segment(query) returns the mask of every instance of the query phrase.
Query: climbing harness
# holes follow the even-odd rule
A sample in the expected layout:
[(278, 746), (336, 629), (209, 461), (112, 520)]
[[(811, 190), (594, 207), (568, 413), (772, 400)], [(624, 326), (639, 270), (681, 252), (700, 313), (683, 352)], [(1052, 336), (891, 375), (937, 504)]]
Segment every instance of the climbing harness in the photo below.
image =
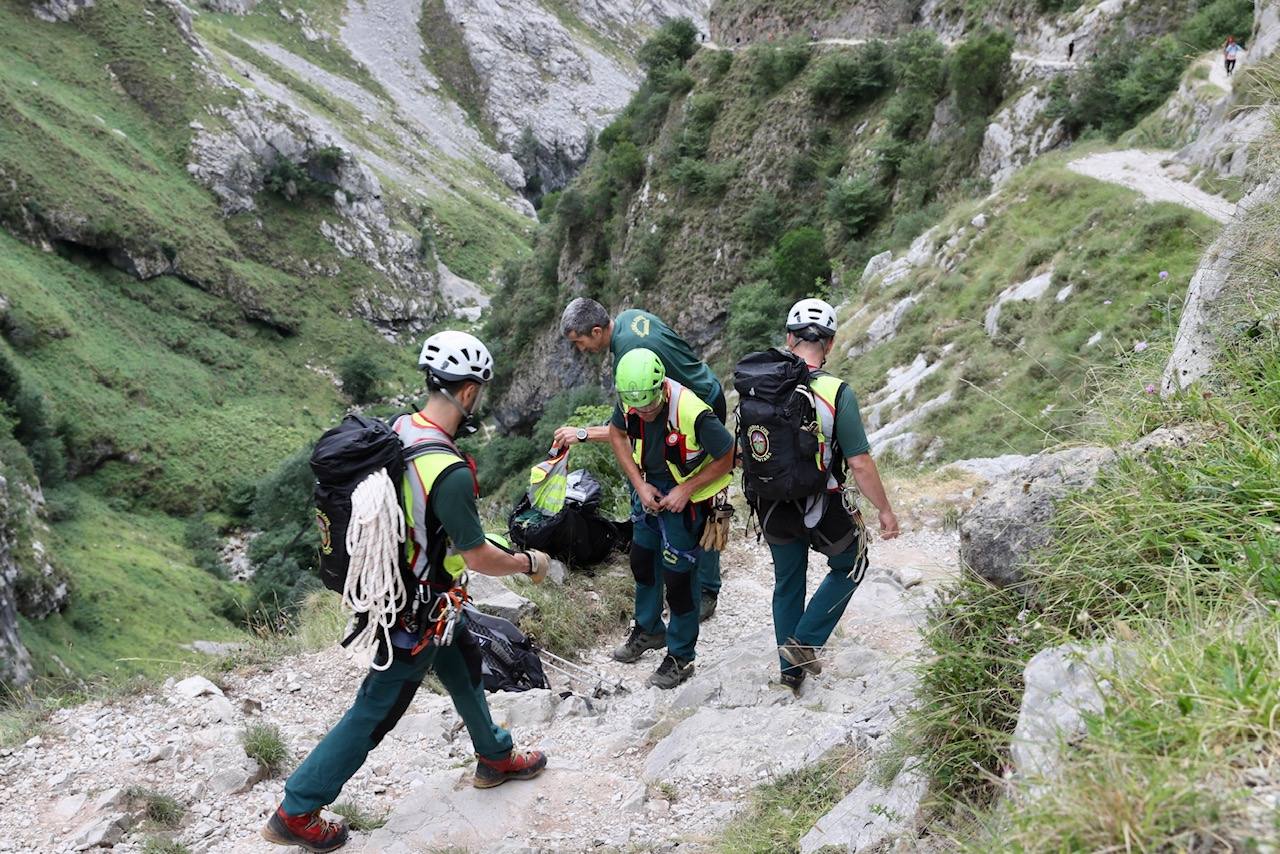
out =
[(366, 614), (365, 622), (348, 640), (347, 647), (350, 654), (368, 661), (373, 669), (383, 671), (390, 667), (391, 657), (387, 655), (381, 665), (376, 661), (378, 649), (391, 649), (390, 633), (409, 598), (399, 568), (399, 549), (405, 538), (405, 519), (400, 507), (395, 486), (384, 469), (378, 469), (361, 481), (352, 495), (350, 523), (347, 528), (345, 542), (350, 561), (342, 592), (342, 607), (353, 615)]
[(467, 574), (464, 572), (453, 587), (437, 594), (427, 613), (427, 622), (423, 629), (421, 638), (412, 650), (412, 655), (417, 655), (421, 650), (434, 643), (438, 647), (450, 646), (454, 639), (457, 626), (465, 605), (470, 599), (466, 589)]

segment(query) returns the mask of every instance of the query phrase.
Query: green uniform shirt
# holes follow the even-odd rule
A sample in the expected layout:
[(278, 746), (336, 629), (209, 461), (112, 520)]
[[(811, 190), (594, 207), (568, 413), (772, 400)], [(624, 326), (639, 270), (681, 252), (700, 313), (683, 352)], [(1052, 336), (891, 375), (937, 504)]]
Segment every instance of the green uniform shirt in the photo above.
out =
[(870, 448), (861, 416), (856, 396), (847, 383), (842, 385), (837, 397), (835, 420), (838, 449), (844, 457), (858, 456), (869, 452)]
[[(673, 479), (665, 457), (665, 443), (667, 432), (667, 408), (663, 407), (653, 422), (642, 422), (644, 448), (641, 467), (649, 481), (660, 481), (669, 482)], [(710, 410), (700, 414), (695, 423), (695, 436), (700, 447), (704, 449), (711, 459), (719, 458), (732, 450), (734, 439), (725, 427)], [(620, 407), (615, 405), (611, 423), (625, 432), (627, 428), (625, 416)]]
[(430, 497), (431, 508), (443, 526), (455, 550), (464, 552), (485, 543), (485, 534), (477, 510), (473, 479), (470, 471), (465, 467), (459, 467), (440, 477), (431, 490)]
[(688, 388), (703, 401), (710, 404), (723, 392), (720, 382), (712, 371), (693, 351), (690, 346), (659, 318), (647, 311), (632, 309), (621, 312), (615, 319), (610, 345), (614, 366), (629, 351), (640, 348), (650, 349), (659, 357), (666, 369), (666, 375)]

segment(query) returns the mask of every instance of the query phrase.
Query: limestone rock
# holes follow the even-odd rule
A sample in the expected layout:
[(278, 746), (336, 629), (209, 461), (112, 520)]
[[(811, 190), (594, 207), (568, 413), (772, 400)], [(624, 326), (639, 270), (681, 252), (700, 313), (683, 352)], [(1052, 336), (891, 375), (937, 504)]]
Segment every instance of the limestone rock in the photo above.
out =
[(605, 772), (556, 766), (554, 762), (534, 781), (508, 784), (486, 791), (471, 787), (468, 771), (454, 770), (432, 775), (400, 802), (390, 814), (385, 825), (371, 834), (363, 850), (367, 854), (402, 854), (413, 851), (440, 851), (447, 850), (497, 852), (528, 851), (531, 835), (564, 830), (562, 816), (571, 814), (586, 791), (627, 791), (629, 780)]
[(244, 16), (250, 13), (258, 5), (258, 0), (201, 0), (200, 5), (214, 12)]
[(487, 695), (492, 715), (495, 721), (503, 722), (510, 727), (530, 727), (544, 724), (551, 720), (555, 713), (557, 698), (549, 689), (534, 689), (523, 692), (498, 692)]
[(1008, 181), (1016, 171), (1035, 157), (1062, 144), (1068, 137), (1060, 119), (1049, 120), (1043, 115), (1052, 98), (1037, 86), (1033, 86), (1013, 103), (996, 113), (985, 132), (979, 158), (979, 174), (992, 180), (993, 187), (998, 188)]
[(46, 0), (33, 4), (32, 11), (37, 18), (49, 22), (68, 22), (79, 12), (94, 5), (94, 0)]
[(44, 543), (47, 528), (41, 518), (44, 497), (33, 475), (0, 464), (0, 685), (20, 686), (28, 682), (32, 674), (31, 660), (18, 631), (18, 614), (31, 619), (41, 619), (65, 607), (70, 592), (65, 574), (50, 561)]
[(800, 840), (799, 849), (802, 854), (812, 854), (828, 845), (853, 854), (881, 850), (886, 843), (912, 830), (920, 817), (922, 801), (927, 791), (927, 780), (918, 768), (919, 759), (909, 758), (904, 761), (904, 767), (887, 787), (881, 787), (868, 777), (815, 824), (813, 828)]
[(970, 569), (997, 586), (1005, 586), (1022, 580), (1022, 564), (1032, 552), (1048, 543), (1050, 538), (1049, 522), (1053, 515), (1055, 502), (1073, 491), (1085, 489), (1092, 484), (1101, 468), (1115, 458), (1116, 452), (1107, 448), (1087, 446), (1034, 456), (1009, 479), (995, 483), (960, 520), (960, 557)]
[(119, 842), (132, 824), (132, 820), (127, 814), (117, 812), (93, 818), (79, 829), (74, 836), (74, 845), (77, 852), (98, 847), (112, 847)]
[(179, 696), (191, 699), (203, 696), (215, 696), (222, 697), (224, 692), (204, 676), (194, 675), (177, 683), (173, 688), (174, 692)]
[(1271, 239), (1272, 234), (1265, 224), (1254, 224), (1250, 213), (1280, 196), (1280, 177), (1274, 177), (1254, 189), (1238, 204), (1236, 215), (1226, 226), (1202, 258), (1188, 288), (1173, 348), (1162, 377), (1162, 392), (1168, 394), (1184, 389), (1211, 371), (1219, 339), (1232, 319), (1219, 308), (1220, 301), (1236, 287), (1247, 287), (1249, 274), (1240, 270), (1240, 259), (1254, 241)]
[(1049, 289), (1052, 282), (1052, 271), (1045, 271), (1024, 282), (1008, 287), (999, 294), (995, 302), (988, 310), (984, 319), (984, 328), (988, 336), (995, 337), (999, 332), (999, 318), (1004, 304), (1017, 301), (1035, 301), (1042, 297)]
[(814, 762), (829, 750), (846, 740), (854, 724), (844, 716), (813, 712), (791, 705), (742, 707), (723, 709), (703, 708), (679, 724), (653, 748), (644, 765), (642, 778), (650, 783), (682, 779), (752, 782), (781, 775)]
[(868, 283), (883, 272), (893, 262), (893, 254), (891, 250), (886, 250), (868, 260), (863, 272), (861, 279), (862, 284)]
[(536, 612), (536, 604), (511, 590), (498, 578), (477, 573), (469, 575), (468, 591), (475, 606), (483, 612), (506, 619), (517, 624), (523, 618)]
[(1044, 782), (1053, 778), (1062, 766), (1062, 749), (1085, 733), (1085, 715), (1101, 713), (1110, 684), (1107, 677), (1128, 667), (1126, 657), (1118, 654), (1112, 643), (1091, 647), (1069, 644), (1042, 650), (1029, 661), (1024, 672), (1024, 692), (1017, 723), (1011, 742), (1011, 756), (1018, 776), (1029, 783), (1033, 792)]

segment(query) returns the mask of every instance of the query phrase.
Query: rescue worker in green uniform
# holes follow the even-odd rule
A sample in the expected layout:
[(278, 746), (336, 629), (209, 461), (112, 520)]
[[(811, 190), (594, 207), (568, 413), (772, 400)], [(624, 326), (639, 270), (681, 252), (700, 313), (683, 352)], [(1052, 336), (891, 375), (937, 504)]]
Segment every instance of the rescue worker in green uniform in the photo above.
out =
[[(870, 451), (855, 395), (847, 383), (821, 370), (834, 345), (836, 314), (831, 305), (819, 299), (804, 299), (792, 306), (787, 319), (787, 348), (808, 363), (827, 475), (827, 488), (804, 503), (780, 502), (756, 508), (774, 561), (775, 581), (772, 606), (775, 635), (779, 649), (783, 684), (799, 692), (806, 674), (817, 674), (822, 670), (821, 651), (841, 617), (868, 566), (866, 533), (857, 510), (844, 492), (846, 465), (859, 491), (877, 508), (881, 538), (888, 540), (899, 536), (899, 526)], [(810, 547), (827, 557), (829, 572), (806, 605), (806, 573)]]
[[(433, 449), (410, 459), (404, 478), (403, 495), (407, 533), (405, 546), (407, 562), (415, 577), (423, 580), (425, 603), (414, 612), (407, 612), (391, 635), (391, 662), (385, 670), (371, 669), (357, 693), (354, 704), (286, 781), (284, 800), (261, 832), (272, 843), (300, 846), (311, 852), (328, 852), (344, 845), (349, 833), (344, 823), (324, 820), (319, 810), (336, 799), (341, 789), (403, 715), (428, 673), (434, 673), (445, 687), (469, 733), (477, 758), (473, 786), (486, 789), (509, 780), (533, 778), (547, 766), (542, 751), (514, 751), (511, 735), (492, 720), (481, 680), (479, 650), (463, 619), (448, 646), (431, 640), (425, 618), (439, 595), (458, 586), (464, 569), (492, 576), (528, 574), (535, 583), (543, 581), (550, 564), (547, 554), (535, 551), (512, 553), (487, 541), (476, 508), (478, 489), (472, 464), (454, 445), (458, 429), (471, 429), (482, 388), (493, 376), (492, 356), (479, 340), (463, 332), (445, 331), (426, 339), (418, 364), (426, 372), (430, 396), (423, 410), (400, 418), (393, 426), (405, 448), (430, 442)], [(378, 652), (377, 664), (386, 665), (387, 649)]]
[[(611, 353), (615, 370), (621, 358), (634, 349), (644, 348), (656, 353), (662, 362), (667, 376), (687, 388), (709, 405), (722, 425), (727, 423), (727, 407), (721, 382), (705, 363), (696, 356), (690, 346), (657, 316), (639, 309), (628, 309), (612, 319), (601, 303), (587, 298), (577, 298), (570, 302), (562, 314), (561, 332), (582, 353), (601, 354), (607, 350)], [(699, 620), (706, 620), (715, 614), (721, 585), (720, 551), (703, 550), (698, 560)], [(608, 425), (580, 428), (564, 426), (556, 430), (554, 443), (557, 448), (588, 441), (605, 442), (611, 438)]]
[[(733, 463), (733, 438), (708, 405), (689, 388), (666, 376), (663, 361), (652, 351), (639, 347), (619, 358), (614, 379), (619, 399), (608, 428), (615, 457), (633, 487), (633, 538), (629, 562), (636, 582), (635, 618), (629, 637), (612, 654), (617, 661), (636, 662), (646, 650), (666, 648), (667, 653), (648, 684), (669, 690), (692, 676), (699, 622), (695, 583), (699, 543), (711, 499), (729, 485)], [(662, 619), (663, 591), (671, 615), (665, 626)]]

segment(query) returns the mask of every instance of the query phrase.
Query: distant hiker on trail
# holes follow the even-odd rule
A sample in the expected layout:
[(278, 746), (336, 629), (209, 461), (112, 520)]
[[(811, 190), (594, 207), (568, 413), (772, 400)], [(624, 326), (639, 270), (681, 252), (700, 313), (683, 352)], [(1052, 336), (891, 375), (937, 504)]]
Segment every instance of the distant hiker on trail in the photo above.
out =
[(1232, 76), (1241, 48), (1233, 36), (1228, 36), (1227, 40), (1224, 46), (1224, 63), (1226, 72), (1228, 76)]
[(1070, 41), (1068, 45), (1067, 56), (1067, 60), (1072, 62), (1075, 48), (1075, 41)]
[[(663, 363), (665, 375), (693, 391), (696, 396), (708, 404), (722, 424), (726, 423), (727, 408), (721, 383), (707, 365), (695, 355), (691, 347), (658, 317), (648, 312), (636, 309), (625, 310), (612, 320), (603, 305), (591, 298), (575, 298), (564, 310), (561, 320), (561, 331), (579, 352), (592, 354), (611, 353), (615, 367), (626, 354), (635, 348), (645, 348), (656, 353)], [(699, 618), (704, 621), (715, 613), (721, 588), (720, 551), (705, 550), (699, 558), (697, 579), (700, 591)], [(554, 441), (557, 448), (585, 441), (604, 442), (610, 440), (610, 427), (603, 425), (586, 428), (561, 427), (556, 431)]]
[[(421, 582), (390, 635), (393, 659), (388, 663), (385, 644), (379, 650), (351, 708), (286, 781), (284, 800), (261, 832), (269, 842), (302, 847), (311, 852), (329, 852), (345, 844), (349, 832), (344, 823), (325, 820), (319, 810), (336, 799), (345, 784), (406, 711), (426, 676), (433, 672), (447, 690), (470, 735), (477, 759), (473, 786), (487, 789), (509, 780), (533, 778), (545, 768), (546, 756), (540, 751), (514, 751), (510, 734), (493, 722), (482, 685), (479, 649), (463, 618), (451, 608), (465, 569), (493, 576), (527, 574), (537, 583), (545, 579), (550, 558), (538, 551), (512, 553), (487, 541), (476, 508), (477, 487), (472, 463), (457, 448), (453, 439), (460, 429), (471, 430), (482, 388), (493, 376), (493, 360), (484, 345), (470, 334), (445, 330), (426, 339), (418, 363), (427, 375), (429, 395), (423, 410), (397, 419), (394, 428), (406, 450), (417, 445), (420, 454), (409, 457), (403, 483), (406, 558), (410, 569)], [(439, 634), (440, 612), (449, 612), (448, 634)]]
[[(836, 324), (835, 310), (823, 300), (804, 299), (792, 306), (787, 319), (786, 351), (773, 349), (745, 357), (735, 368), (734, 382), (741, 399), (738, 422), (743, 458), (743, 487), (762, 528), (774, 561), (773, 619), (784, 684), (798, 693), (806, 674), (821, 672), (821, 651), (844, 612), (867, 567), (867, 534), (846, 482), (846, 463), (860, 492), (878, 508), (881, 536), (886, 540), (898, 537), (899, 527), (871, 455), (854, 392), (849, 385), (821, 369), (833, 347)], [(827, 557), (830, 569), (806, 607), (806, 572), (810, 547)]]
[[(692, 676), (699, 622), (696, 582), (697, 560), (713, 499), (729, 486), (734, 459), (733, 438), (713, 411), (693, 390), (666, 376), (663, 362), (654, 351), (638, 347), (627, 352), (617, 363), (615, 377), (618, 399), (608, 429), (615, 456), (633, 488), (633, 540), (629, 559), (635, 582), (635, 617), (629, 637), (613, 652), (613, 659), (628, 663), (638, 660), (646, 650), (666, 648), (667, 653), (648, 684), (669, 690)], [(662, 620), (663, 590), (671, 614), (665, 627)]]

